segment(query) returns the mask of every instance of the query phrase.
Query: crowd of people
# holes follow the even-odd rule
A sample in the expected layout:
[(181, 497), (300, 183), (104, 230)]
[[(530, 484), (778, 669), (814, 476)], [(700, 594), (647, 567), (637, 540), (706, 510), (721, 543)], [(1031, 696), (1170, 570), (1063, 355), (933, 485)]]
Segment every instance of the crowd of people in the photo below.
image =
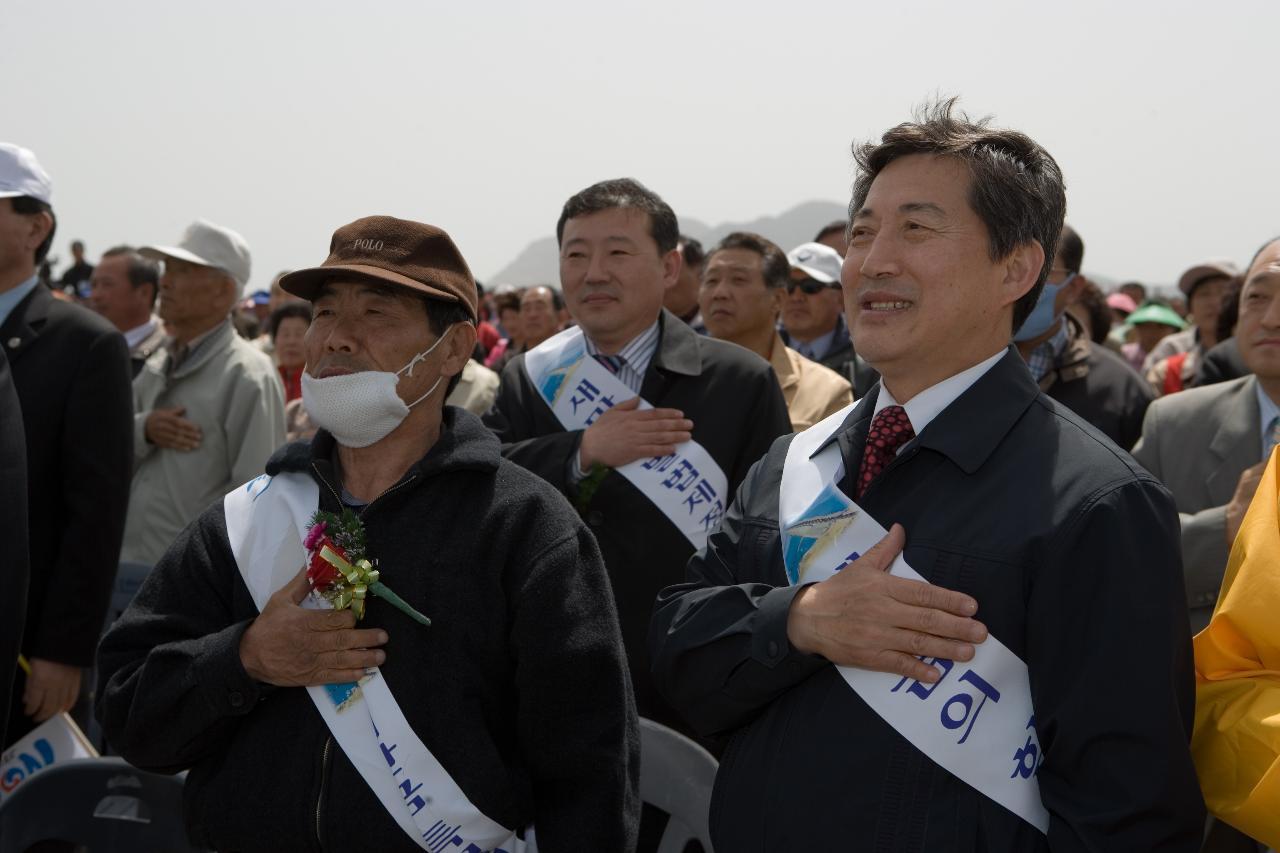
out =
[[(1107, 290), (1085, 272), (1085, 236), (1064, 222), (1067, 192), (1054, 158), (1027, 136), (966, 119), (944, 103), (859, 148), (851, 214), (797, 247), (736, 231), (707, 246), (684, 233), (663, 198), (632, 178), (601, 181), (570, 196), (556, 221), (561, 280), (530, 286), (475, 282), (463, 254), (440, 227), (375, 215), (337, 228), (322, 265), (283, 272), (253, 291), (250, 245), (232, 228), (197, 218), (173, 243), (149, 234), (91, 257), (73, 242), (74, 263), (56, 280), (48, 260), (57, 225), (51, 180), (30, 150), (0, 143), (0, 484), (6, 509), (0, 678), (16, 663), (5, 744), (62, 711), (97, 715), (111, 748), (146, 770), (188, 770), (187, 825), (194, 843), (215, 849), (656, 850), (666, 817), (638, 799), (640, 716), (695, 738), (721, 760), (710, 821), (717, 850), (1052, 850), (1259, 850), (1276, 829), (1207, 813), (1192, 753), (1196, 676), (1191, 637), (1209, 627), (1236, 541), (1280, 434), (1280, 240), (1267, 241), (1247, 264), (1191, 257), (1171, 299), (1135, 281)], [(119, 564), (147, 566), (148, 576), (126, 613), (103, 626)], [(327, 583), (358, 590), (332, 611), (316, 604)], [(426, 628), (386, 602), (386, 586), (432, 621)]]

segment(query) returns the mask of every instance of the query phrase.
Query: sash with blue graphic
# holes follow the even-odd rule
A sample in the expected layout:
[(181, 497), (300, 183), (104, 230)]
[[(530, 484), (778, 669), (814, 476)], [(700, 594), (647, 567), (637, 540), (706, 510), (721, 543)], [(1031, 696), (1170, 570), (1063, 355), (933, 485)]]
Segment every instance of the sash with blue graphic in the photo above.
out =
[[(854, 667), (836, 667), (846, 682), (885, 721), (941, 767), (1042, 831), (1048, 831), (1049, 816), (1041, 801), (1036, 773), (1042, 759), (1035, 724), (1026, 664), (991, 635), (968, 663), (923, 657), (941, 676), (934, 684)], [(794, 437), (788, 449), (780, 484), (779, 517), (784, 564), (791, 585), (824, 581), (854, 561), (887, 534), (885, 529), (838, 489), (845, 468), (837, 441), (816, 452), (840, 427), (854, 406), (847, 407)], [(899, 554), (889, 569), (892, 575), (923, 581)]]
[[(527, 842), (481, 813), (412, 730), (379, 670), (358, 682), (307, 687), (309, 694), (341, 748), (399, 826), (423, 849), (435, 853), (535, 853), (531, 831)], [(298, 573), (307, 560), (303, 542), (309, 520), (318, 506), (318, 486), (308, 475), (284, 474), (273, 477), (263, 475), (225, 496), (224, 507), (228, 536), (238, 567), (256, 606), (261, 610), (270, 596)], [(325, 606), (313, 595), (304, 600), (305, 607)]]
[[(693, 440), (677, 446), (675, 454), (633, 462), (615, 469), (625, 477), (674, 524), (696, 549), (701, 549), (719, 522), (730, 500), (727, 477), (706, 449)], [(586, 429), (602, 414), (617, 403), (632, 399), (636, 394), (624, 383), (592, 357), (588, 357), (581, 328), (573, 327), (559, 333), (525, 354), (524, 366), (527, 374), (541, 397), (567, 431)], [(641, 410), (654, 408), (642, 399), (638, 405)]]

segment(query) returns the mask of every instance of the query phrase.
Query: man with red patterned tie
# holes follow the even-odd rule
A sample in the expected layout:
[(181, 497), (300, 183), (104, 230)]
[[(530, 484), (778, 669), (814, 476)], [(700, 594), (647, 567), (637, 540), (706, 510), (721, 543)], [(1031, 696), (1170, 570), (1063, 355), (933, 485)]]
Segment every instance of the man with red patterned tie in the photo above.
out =
[(1189, 752), (1194, 686), (1175, 508), (1169, 492), (1098, 431), (1041, 392), (1009, 340), (1037, 303), (1066, 213), (1062, 176), (1052, 156), (1026, 135), (968, 120), (945, 102), (854, 151), (858, 167), (842, 283), (852, 335), (882, 379), (859, 403), (794, 436), (781, 437), (748, 474), (720, 525), (688, 565), (686, 583), (664, 590), (657, 603), (648, 639), (657, 687), (700, 733), (732, 736), (716, 781), (710, 831), (715, 848), (744, 853), (771, 850), (1017, 851), (1198, 850), (1205, 814)]

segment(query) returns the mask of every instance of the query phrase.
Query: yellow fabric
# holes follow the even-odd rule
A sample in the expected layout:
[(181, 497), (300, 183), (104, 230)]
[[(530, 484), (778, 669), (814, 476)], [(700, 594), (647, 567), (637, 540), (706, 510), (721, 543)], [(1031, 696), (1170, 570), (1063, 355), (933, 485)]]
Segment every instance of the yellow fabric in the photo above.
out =
[(1279, 454), (1273, 453), (1232, 549), (1219, 600), (1209, 626), (1193, 639), (1197, 675), (1196, 716), (1192, 748), (1207, 806), (1214, 815), (1272, 848), (1280, 848), (1280, 489)]

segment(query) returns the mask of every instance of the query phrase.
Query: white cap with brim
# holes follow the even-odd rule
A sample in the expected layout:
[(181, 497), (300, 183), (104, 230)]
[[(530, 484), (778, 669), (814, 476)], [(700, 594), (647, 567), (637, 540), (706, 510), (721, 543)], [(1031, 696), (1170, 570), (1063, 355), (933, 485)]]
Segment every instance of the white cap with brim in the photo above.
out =
[(840, 280), (842, 261), (840, 254), (829, 246), (811, 241), (796, 247), (787, 254), (788, 261), (793, 269), (797, 269), (815, 280), (828, 285), (838, 284)]
[(145, 256), (158, 259), (172, 258), (198, 265), (219, 269), (231, 276), (239, 285), (239, 296), (242, 296), (250, 277), (251, 261), (249, 247), (241, 235), (232, 230), (201, 219), (187, 228), (177, 246), (145, 246), (138, 251)]
[(46, 204), (52, 204), (52, 182), (47, 172), (41, 167), (34, 154), (28, 149), (9, 143), (0, 143), (0, 198), (29, 197), (36, 199)]

